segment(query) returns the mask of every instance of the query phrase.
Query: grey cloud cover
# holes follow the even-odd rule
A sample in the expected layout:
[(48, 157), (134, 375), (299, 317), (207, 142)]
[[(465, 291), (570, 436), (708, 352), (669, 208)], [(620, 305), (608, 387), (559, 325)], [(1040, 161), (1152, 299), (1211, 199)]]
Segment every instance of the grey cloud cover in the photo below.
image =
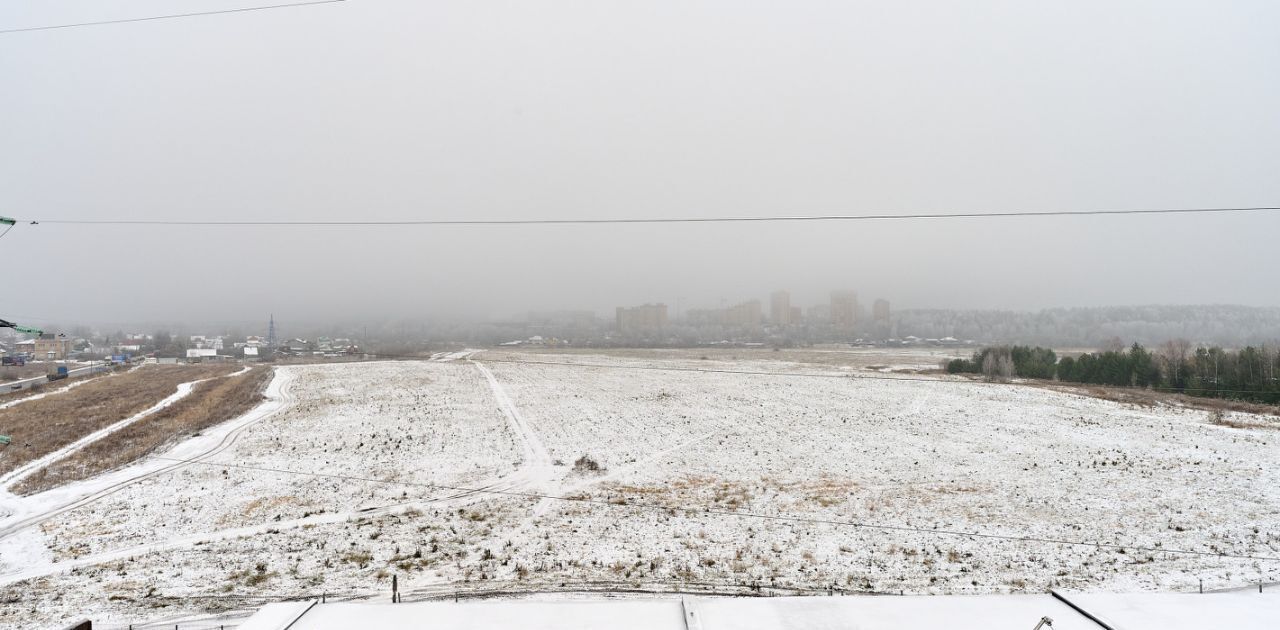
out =
[[(0, 215), (43, 218), (245, 219), (634, 217), (887, 212), (1054, 210), (1280, 204), (1280, 6), (1270, 2), (890, 3), (824, 2), (421, 2), (355, 0), (318, 7), (0, 36)], [(831, 288), (849, 288), (905, 306), (1021, 308), (1146, 303), (1280, 304), (1274, 273), (1280, 214), (1225, 216), (1063, 218), (823, 224), (370, 228), (201, 228), (20, 225), (0, 243), (8, 273), (5, 308), (68, 320), (251, 319), (271, 310), (283, 318), (493, 316), (540, 308), (592, 308), (650, 301), (711, 306), (790, 288), (800, 305), (822, 301)], [(5, 3), (0, 24), (22, 26), (175, 12), (170, 2)], [(185, 11), (245, 5), (208, 1), (182, 5)]]

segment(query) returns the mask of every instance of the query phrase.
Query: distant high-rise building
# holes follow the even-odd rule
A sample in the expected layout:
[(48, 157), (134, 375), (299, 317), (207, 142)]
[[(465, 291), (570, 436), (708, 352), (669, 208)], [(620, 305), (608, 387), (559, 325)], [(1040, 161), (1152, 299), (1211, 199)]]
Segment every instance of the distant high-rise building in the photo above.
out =
[(831, 293), (830, 310), (831, 324), (835, 329), (848, 332), (853, 330), (857, 322), (857, 315), (858, 305), (856, 291), (835, 291)]
[(620, 334), (646, 334), (660, 332), (667, 327), (668, 321), (667, 306), (663, 304), (646, 304), (630, 308), (622, 307), (616, 307), (616, 324)]
[(797, 325), (801, 324), (803, 320), (802, 309), (797, 306), (792, 306), (790, 309), (790, 325)]
[(810, 324), (821, 324), (829, 322), (831, 310), (829, 304), (817, 304), (809, 307), (806, 314), (806, 318)]
[(770, 318), (773, 324), (781, 326), (785, 326), (793, 324), (792, 317), (792, 308), (790, 302), (790, 293), (784, 290), (781, 290), (771, 293), (771, 301)]
[(724, 310), (724, 325), (728, 326), (747, 327), (755, 328), (760, 326), (762, 317), (762, 310), (760, 300), (751, 300), (729, 308)]
[(886, 300), (882, 299), (878, 299), (874, 302), (873, 309), (873, 321), (877, 324), (888, 324), (890, 320), (890, 303)]

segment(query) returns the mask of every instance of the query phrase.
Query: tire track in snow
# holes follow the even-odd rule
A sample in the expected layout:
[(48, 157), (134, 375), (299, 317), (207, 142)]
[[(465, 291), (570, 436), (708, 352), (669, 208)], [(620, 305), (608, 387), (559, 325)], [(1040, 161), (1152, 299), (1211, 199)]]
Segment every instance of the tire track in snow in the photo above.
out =
[[(125, 468), (37, 494), (19, 498), (0, 490), (0, 504), (0, 508), (7, 508), (12, 516), (0, 521), (0, 541), (30, 527), (113, 494), (137, 482), (194, 465), (190, 462), (182, 462), (156, 467), (157, 458), (137, 462)], [(220, 425), (173, 447), (167, 453), (198, 462), (217, 455), (233, 445), (240, 435), (251, 426), (268, 418), (288, 406), (294, 400), (289, 388), (294, 374), (277, 367), (276, 372), (266, 391), (268, 400), (236, 419)], [(199, 448), (204, 443), (217, 436), (220, 429), (227, 431), (219, 442), (206, 450), (187, 453), (187, 449)]]
[[(378, 507), (334, 512), (285, 521), (275, 521), (208, 532), (198, 532), (163, 541), (107, 551), (38, 567), (28, 567), (0, 576), (0, 585), (63, 572), (73, 568), (91, 566), (150, 553), (187, 549), (208, 543), (309, 526), (344, 522), (350, 519), (392, 515), (416, 508), (437, 508), (463, 505), (488, 497), (487, 491), (548, 491), (561, 476), (546, 447), (500, 383), (487, 367), (469, 359), (470, 352), (460, 352), (441, 357), (443, 361), (468, 360), (484, 376), (508, 423), (519, 437), (524, 461), (517, 471), (471, 490), (450, 493), (436, 498), (423, 499)], [(138, 481), (197, 464), (217, 464), (206, 460), (225, 451), (251, 425), (276, 413), (277, 409), (230, 431), (218, 446), (180, 462), (113, 484), (77, 501), (0, 528), (0, 539), (70, 510), (78, 508), (110, 495)], [(293, 402), (293, 397), (286, 385), (279, 387), (283, 403)]]
[[(543, 489), (558, 476), (547, 449), (496, 378), (486, 367), (473, 362), (486, 379), (506, 418), (521, 439), (525, 462), (515, 473), (478, 486), (475, 490), (450, 493), (442, 496), (370, 508), (333, 512), (285, 521), (277, 521), (207, 532), (198, 532), (163, 541), (113, 550), (37, 567), (28, 567), (0, 576), (0, 585), (62, 572), (73, 568), (91, 566), (149, 553), (187, 549), (208, 543), (309, 526), (344, 522), (350, 519), (392, 515), (416, 508), (438, 508), (464, 505), (488, 497), (487, 491), (533, 491)], [(80, 500), (0, 528), (0, 539), (70, 510), (78, 508), (110, 495), (138, 481), (196, 464), (217, 464), (208, 460), (230, 447), (244, 430), (279, 411), (275, 410), (232, 430), (218, 446), (188, 459), (111, 485)], [(283, 404), (293, 402), (293, 396), (286, 384), (279, 386)], [(470, 353), (455, 353), (442, 360), (465, 360)]]
[[(505, 389), (488, 368), (480, 363), (467, 358), (486, 378), (495, 397), (512, 427), (520, 437), (525, 454), (525, 465), (513, 475), (500, 481), (497, 488), (503, 491), (529, 491), (540, 494), (556, 494), (559, 484), (568, 471), (562, 466), (558, 468), (539, 436), (529, 425), (526, 419), (511, 399)], [(539, 500), (529, 516), (535, 517), (548, 511), (553, 500), (546, 498)]]
[[(464, 503), (480, 490), (476, 489), (430, 499), (375, 508), (329, 513), (285, 521), (274, 521), (207, 532), (197, 532), (154, 543), (149, 543), (92, 554), (32, 568), (26, 568), (0, 575), (0, 586), (26, 580), (60, 573), (77, 568), (93, 566), (159, 552), (169, 552), (194, 548), (206, 544), (310, 526), (340, 523), (359, 518), (392, 515), (405, 512), (415, 508), (447, 508)], [(172, 469), (157, 472), (168, 472)]]
[[(224, 377), (212, 377), (178, 384), (175, 392), (152, 406), (134, 415), (91, 433), (61, 448), (29, 462), (0, 477), (0, 487), (7, 489), (39, 470), (80, 450), (99, 440), (152, 415), (168, 407), (189, 395), (197, 384)], [(227, 378), (244, 374), (250, 368), (245, 368), (238, 372), (226, 376)]]
[(547, 482), (555, 477), (553, 460), (537, 433), (531, 429), (527, 420), (513, 402), (506, 391), (489, 369), (479, 362), (471, 361), (487, 380), (491, 389), (511, 427), (520, 438), (526, 467), (539, 471)]

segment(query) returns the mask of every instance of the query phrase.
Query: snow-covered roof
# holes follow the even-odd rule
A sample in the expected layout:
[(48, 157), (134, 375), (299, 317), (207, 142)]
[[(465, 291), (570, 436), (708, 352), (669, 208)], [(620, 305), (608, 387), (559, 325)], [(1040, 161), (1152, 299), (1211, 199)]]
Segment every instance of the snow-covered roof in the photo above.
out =
[(867, 596), (825, 597), (794, 597), (698, 600), (693, 608), (703, 629), (778, 630), (786, 628), (816, 628), (872, 630), (895, 630), (903, 628), (930, 628), (1004, 630), (1031, 630), (1044, 617), (1051, 617), (1053, 630), (1100, 630), (1094, 623), (1051, 595), (1038, 595)]
[(1280, 592), (1260, 593), (1253, 590), (1242, 592), (1200, 594), (1196, 593), (1140, 593), (1122, 594), (1108, 593), (1064, 594), (1066, 598), (1104, 623), (1118, 630), (1145, 628), (1158, 628), (1162, 630), (1196, 630), (1210, 628), (1230, 628), (1234, 630), (1249, 630), (1280, 627)]
[(861, 630), (897, 630), (903, 628), (947, 628), (951, 630), (1030, 630), (1045, 617), (1051, 618), (1053, 630), (1098, 630), (1101, 626), (1076, 609), (1082, 610), (1118, 630), (1150, 628), (1185, 630), (1218, 627), (1246, 630), (1270, 628), (1280, 616), (1280, 593), (1214, 593), (1208, 594), (1140, 593), (1128, 594), (889, 596), (836, 596), (733, 598), (578, 599), (392, 603), (294, 603), (269, 605), (240, 626), (240, 630), (334, 630), (352, 628), (367, 630), (430, 628), (448, 630), (503, 628), (526, 630), (618, 629), (623, 630), (683, 630), (696, 627), (702, 630), (780, 630), (784, 629)]
[[(528, 630), (602, 630), (607, 629), (684, 630), (684, 613), (679, 600), (571, 600), (567, 601), (508, 601), (428, 602), (390, 604), (332, 603), (312, 606), (293, 622), (275, 625), (256, 625), (257, 615), (241, 626), (240, 630), (344, 630), (355, 628), (366, 630), (426, 628), (479, 630), (493, 628)], [(271, 610), (272, 616), (279, 616), (282, 612)]]
[(287, 627), (296, 620), (315, 604), (314, 600), (313, 601), (275, 603), (266, 605), (243, 624), (239, 625), (239, 630), (281, 630)]

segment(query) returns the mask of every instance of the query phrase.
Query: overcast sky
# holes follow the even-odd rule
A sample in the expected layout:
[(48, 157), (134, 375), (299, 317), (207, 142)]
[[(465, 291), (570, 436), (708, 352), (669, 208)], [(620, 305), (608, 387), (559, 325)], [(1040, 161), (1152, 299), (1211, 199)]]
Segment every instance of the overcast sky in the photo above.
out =
[[(1097, 209), (1280, 205), (1280, 2), (1253, 2), (534, 2), (353, 0), (335, 5), (0, 35), (0, 215), (39, 219), (324, 220), (575, 218)], [(529, 309), (585, 308), (608, 312), (617, 304), (662, 301), (685, 308), (732, 303), (789, 287), (800, 305), (823, 301), (831, 288), (854, 288), (865, 302), (883, 296), (899, 307), (1013, 308), (1151, 303), (1280, 305), (1277, 271), (1280, 212), (1242, 215), (940, 220), (849, 223), (349, 228), (210, 228), (20, 225), (0, 241), (6, 276), (0, 313), (75, 321), (300, 319), (509, 315)], [(59, 0), (0, 3), (0, 29), (247, 6), (233, 1)]]

